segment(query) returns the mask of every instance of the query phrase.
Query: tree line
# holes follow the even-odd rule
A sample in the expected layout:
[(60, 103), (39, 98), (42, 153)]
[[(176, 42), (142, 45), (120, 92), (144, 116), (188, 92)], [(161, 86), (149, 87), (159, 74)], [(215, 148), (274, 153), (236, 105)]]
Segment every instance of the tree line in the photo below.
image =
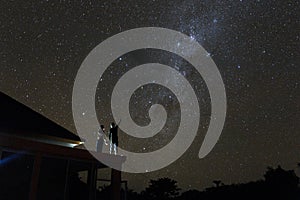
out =
[[(286, 200), (291, 199), (300, 199), (300, 195), (299, 178), (293, 170), (286, 170), (279, 166), (275, 168), (268, 167), (264, 175), (263, 179), (256, 181), (246, 183), (225, 185), (221, 180), (213, 181), (214, 186), (207, 188), (203, 191), (193, 190), (184, 191), (180, 188), (178, 186), (176, 181), (169, 178), (160, 178), (156, 180), (150, 180), (148, 186), (143, 191), (139, 193), (129, 189), (126, 193), (122, 189), (122, 199), (133, 200), (195, 200), (218, 199), (269, 199), (282, 199)], [(103, 186), (97, 196), (100, 199), (109, 199), (110, 190), (109, 186)], [(300, 163), (298, 165), (300, 168)]]

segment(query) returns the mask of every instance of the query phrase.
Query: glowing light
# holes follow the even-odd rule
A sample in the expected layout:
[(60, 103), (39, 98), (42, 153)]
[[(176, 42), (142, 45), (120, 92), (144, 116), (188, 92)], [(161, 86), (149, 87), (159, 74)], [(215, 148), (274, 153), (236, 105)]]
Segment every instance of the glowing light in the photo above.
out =
[(21, 153), (14, 154), (10, 156), (0, 160), (0, 165), (4, 165), (10, 162), (11, 161), (12, 161), (22, 156), (23, 155), (22, 151)]

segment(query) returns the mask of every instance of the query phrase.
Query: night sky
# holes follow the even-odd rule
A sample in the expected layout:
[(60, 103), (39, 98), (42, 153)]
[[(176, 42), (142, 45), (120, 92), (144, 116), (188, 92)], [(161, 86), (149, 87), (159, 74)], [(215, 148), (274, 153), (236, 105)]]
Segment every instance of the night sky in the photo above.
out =
[[(190, 64), (181, 58), (171, 53), (152, 49), (143, 49), (128, 53), (115, 60), (104, 74), (98, 85), (96, 108), (102, 110), (104, 114), (98, 115), (99, 122), (107, 127), (112, 120), (110, 105), (111, 92), (118, 79), (127, 71), (138, 65), (155, 61), (175, 68), (190, 81), (198, 97), (201, 113), (200, 127), (196, 139), (188, 150), (180, 159), (160, 171), (143, 174), (130, 174), (124, 173), (123, 178), (129, 180), (129, 187), (138, 190), (143, 189), (149, 180), (158, 177), (169, 177), (178, 181), (180, 187), (187, 189), (191, 188), (200, 189), (211, 186), (213, 180), (222, 180), (225, 184), (245, 182), (262, 178), (267, 166), (281, 166), (287, 169), (296, 169), (300, 158), (299, 154), (300, 146), (300, 92), (299, 88), (300, 78), (300, 8), (299, 1), (244, 0), (214, 1), (157, 1), (118, 1), (114, 0), (100, 1), (23, 1), (2, 1), (0, 7), (0, 90), (4, 92), (75, 133), (71, 106), (73, 85), (77, 71), (83, 61), (90, 51), (105, 39), (125, 30), (141, 27), (162, 27), (179, 31), (198, 41), (209, 53), (220, 70), (226, 89), (228, 105), (227, 116), (224, 129), (218, 143), (210, 154), (202, 160), (198, 159), (198, 152), (207, 130), (211, 111), (209, 94), (204, 81)], [(128, 150), (138, 152), (147, 152), (164, 147), (174, 136), (180, 120), (180, 110), (176, 97), (166, 88), (152, 84), (138, 89), (131, 98), (130, 107), (130, 114), (137, 124), (146, 126), (149, 121), (147, 109), (154, 103), (162, 103), (168, 112), (167, 124), (159, 134), (149, 139), (136, 139), (120, 132), (120, 146)]]

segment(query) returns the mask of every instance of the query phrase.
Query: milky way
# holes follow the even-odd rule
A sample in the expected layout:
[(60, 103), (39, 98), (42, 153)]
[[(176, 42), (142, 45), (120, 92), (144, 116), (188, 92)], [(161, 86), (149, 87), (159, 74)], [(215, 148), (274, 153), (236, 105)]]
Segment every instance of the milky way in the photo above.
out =
[[(178, 181), (182, 188), (202, 188), (212, 185), (212, 181), (216, 179), (221, 180), (225, 183), (234, 183), (260, 179), (267, 166), (281, 165), (285, 168), (294, 169), (300, 160), (299, 155), (300, 140), (299, 109), (300, 96), (299, 87), (300, 72), (299, 67), (299, 18), (299, 1), (232, 0), (228, 1), (113, 1), (22, 1), (16, 2), (8, 1), (2, 2), (0, 16), (0, 90), (8, 94), (75, 133), (71, 107), (72, 88), (77, 71), (87, 54), (102, 41), (117, 33), (134, 28), (150, 26), (163, 27), (179, 31), (198, 41), (208, 52), (218, 66), (225, 84), (228, 100), (228, 111), (225, 126), (221, 137), (213, 151), (205, 159), (199, 160), (197, 155), (208, 126), (210, 113), (210, 100), (206, 86), (203, 80), (185, 60), (168, 52), (150, 49), (145, 49), (131, 52), (115, 60), (104, 74), (98, 85), (96, 107), (104, 112), (98, 116), (99, 122), (107, 126), (112, 119), (110, 108), (111, 92), (115, 83), (126, 71), (140, 64), (156, 61), (170, 66), (177, 70), (189, 80), (197, 95), (201, 111), (201, 121), (197, 137), (193, 144), (183, 157), (168, 167), (159, 171), (140, 175), (124, 174), (124, 178), (129, 180), (130, 187), (139, 190), (152, 178), (161, 177), (171, 177)], [(120, 145), (132, 151), (145, 152), (160, 148), (169, 142), (175, 134), (180, 116), (180, 111), (176, 97), (166, 88), (155, 85), (146, 85), (135, 92), (131, 99), (131, 115), (137, 124), (146, 125), (149, 121), (147, 110), (155, 103), (162, 103), (168, 112), (169, 117), (163, 131), (148, 141), (136, 139), (121, 133)]]

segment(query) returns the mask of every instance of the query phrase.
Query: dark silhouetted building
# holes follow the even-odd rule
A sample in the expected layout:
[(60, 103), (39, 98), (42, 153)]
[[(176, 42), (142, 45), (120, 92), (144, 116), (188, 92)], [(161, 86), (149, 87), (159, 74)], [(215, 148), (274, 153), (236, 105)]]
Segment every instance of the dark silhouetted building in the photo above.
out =
[[(0, 194), (0, 200), (67, 200), (71, 199), (80, 200), (91, 200), (102, 199), (98, 195), (97, 182), (102, 169), (109, 168), (93, 157), (86, 149), (75, 148), (83, 143), (81, 139), (74, 134), (58, 125), (52, 121), (10, 97), (0, 92)], [(115, 170), (111, 170), (111, 186), (112, 199), (120, 199), (119, 191), (121, 182), (121, 173)], [(125, 158), (118, 156), (106, 155), (111, 159), (116, 159), (121, 165)]]

